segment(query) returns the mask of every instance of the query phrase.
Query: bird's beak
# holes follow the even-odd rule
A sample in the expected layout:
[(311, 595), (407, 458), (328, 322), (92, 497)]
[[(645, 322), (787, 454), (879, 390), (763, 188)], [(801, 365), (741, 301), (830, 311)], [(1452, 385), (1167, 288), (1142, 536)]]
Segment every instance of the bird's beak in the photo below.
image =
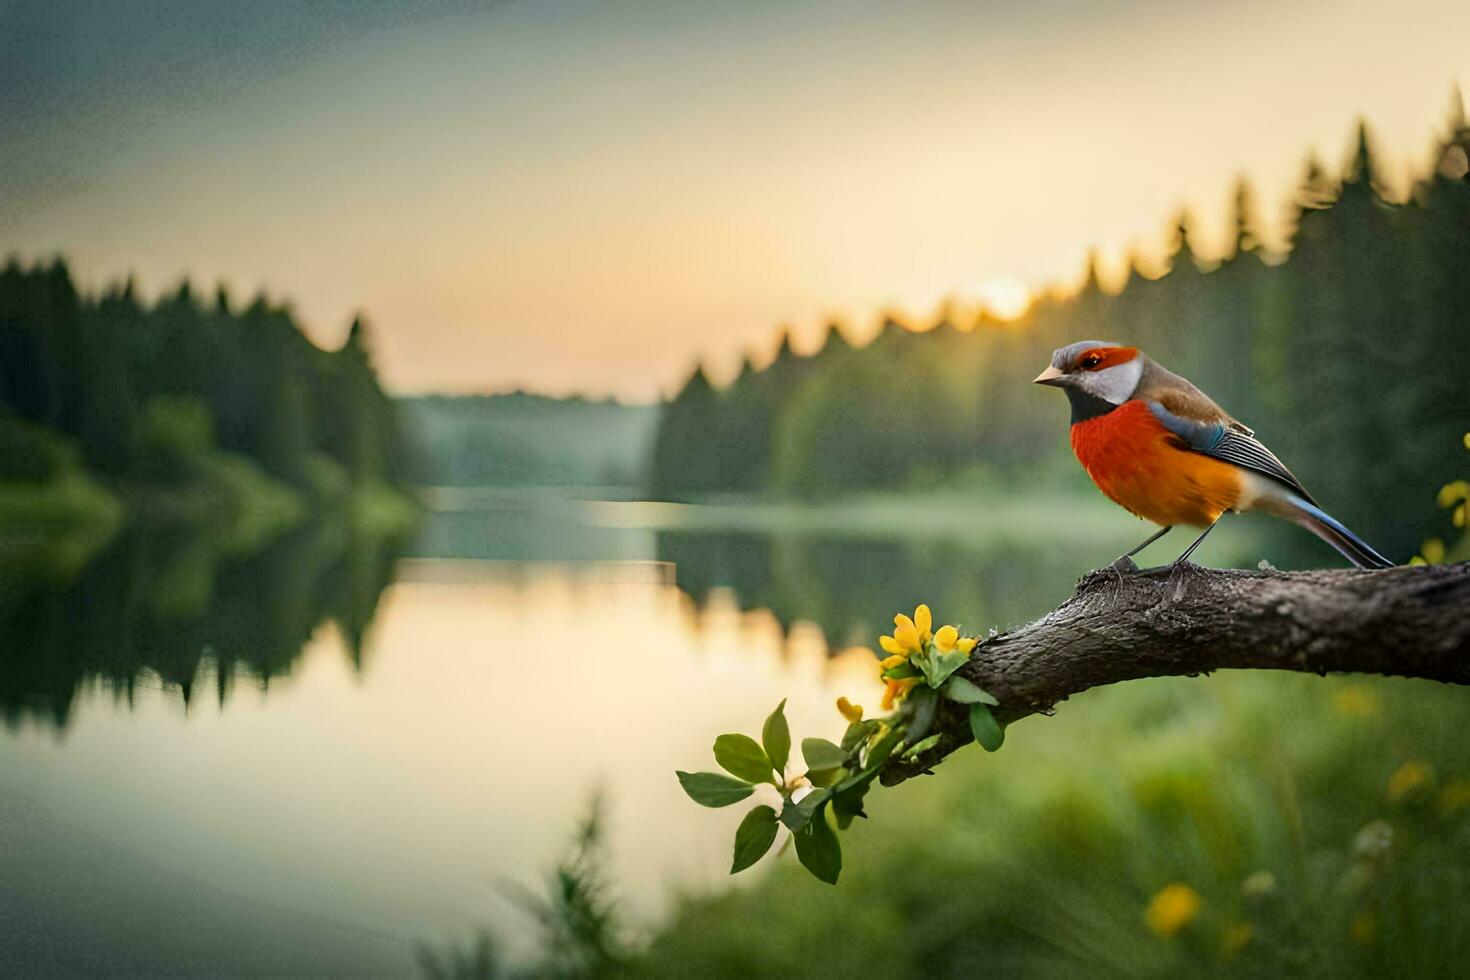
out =
[(1035, 378), (1033, 383), (1055, 386), (1061, 386), (1065, 384), (1063, 372), (1054, 366), (1049, 366)]

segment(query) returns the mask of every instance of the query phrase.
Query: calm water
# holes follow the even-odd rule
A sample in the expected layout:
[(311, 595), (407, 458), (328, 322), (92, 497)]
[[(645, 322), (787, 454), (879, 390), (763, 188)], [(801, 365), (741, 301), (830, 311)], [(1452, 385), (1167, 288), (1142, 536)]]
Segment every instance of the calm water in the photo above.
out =
[(675, 768), (711, 768), (711, 737), (722, 730), (752, 730), (782, 696), (797, 735), (837, 735), (836, 695), (877, 700), (866, 655), (845, 648), (872, 640), (894, 611), (922, 600), (976, 628), (1019, 621), (1055, 604), (1077, 574), (1137, 531), (1122, 518), (1101, 533), (1054, 533), (1044, 548), (1006, 519), (977, 546), (943, 545), (935, 527), (910, 537), (673, 529), (683, 511), (578, 501), (547, 494), (475, 494), (446, 500), (412, 543), (361, 542), (324, 526), (301, 531), (259, 555), (235, 555), (210, 542), (125, 537), (71, 584), (40, 584), (34, 572), (0, 581), (0, 972), (70, 971), (413, 972), (413, 943), (463, 938), (488, 925), (515, 944), (527, 923), (503, 896), (506, 880), (535, 887), (598, 787), (610, 803), (612, 871), (631, 913), (653, 923), (674, 886), (723, 886), (736, 812), (693, 811), (671, 776)]

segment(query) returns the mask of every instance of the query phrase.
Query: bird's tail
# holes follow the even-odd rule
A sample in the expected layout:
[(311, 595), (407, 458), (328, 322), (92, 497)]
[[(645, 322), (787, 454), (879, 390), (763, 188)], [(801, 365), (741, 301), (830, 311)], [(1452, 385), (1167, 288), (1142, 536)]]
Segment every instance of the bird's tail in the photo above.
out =
[(1387, 559), (1340, 522), (1315, 505), (1292, 493), (1287, 498), (1291, 506), (1290, 519), (1318, 536), (1351, 562), (1357, 567), (1367, 569), (1394, 567), (1394, 563)]

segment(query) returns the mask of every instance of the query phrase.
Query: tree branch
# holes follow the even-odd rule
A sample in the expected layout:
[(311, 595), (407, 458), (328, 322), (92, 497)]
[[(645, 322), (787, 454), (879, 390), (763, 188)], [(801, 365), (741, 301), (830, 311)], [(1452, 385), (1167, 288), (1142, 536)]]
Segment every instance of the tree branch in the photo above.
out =
[[(1050, 713), (1058, 702), (1091, 688), (1142, 677), (1198, 675), (1225, 668), (1278, 669), (1322, 674), (1348, 672), (1421, 678), (1470, 685), (1470, 562), (1366, 571), (1351, 569), (1293, 572), (1206, 569), (1190, 564), (1139, 571), (1129, 563), (1089, 573), (1061, 606), (1033, 623), (982, 642), (959, 673), (998, 698), (997, 717), (1005, 724), (1036, 713)], [(915, 760), (893, 759), (880, 778), (888, 786), (923, 772), (972, 739), (963, 707), (944, 701), (935, 724), (942, 741)]]

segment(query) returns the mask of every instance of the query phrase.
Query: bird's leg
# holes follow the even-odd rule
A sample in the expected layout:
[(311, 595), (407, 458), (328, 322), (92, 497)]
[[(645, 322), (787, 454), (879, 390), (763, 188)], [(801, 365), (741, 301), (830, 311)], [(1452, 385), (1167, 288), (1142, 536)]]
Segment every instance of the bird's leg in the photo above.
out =
[(1194, 551), (1198, 548), (1220, 520), (1218, 516), (1185, 551), (1172, 563), (1171, 567), (1178, 567), (1187, 561)]
[(1168, 532), (1173, 526), (1164, 526), (1137, 546), (1117, 559), (1107, 567), (1115, 579), (1115, 589), (1114, 598), (1116, 599), (1123, 586), (1125, 573), (1138, 571), (1137, 567), (1131, 560), (1134, 556)]
[(1113, 563), (1114, 566), (1121, 566), (1124, 561), (1132, 558), (1148, 546), (1161, 538), (1172, 529), (1172, 525), (1162, 527), (1159, 531), (1150, 536), (1137, 546), (1122, 556)]

